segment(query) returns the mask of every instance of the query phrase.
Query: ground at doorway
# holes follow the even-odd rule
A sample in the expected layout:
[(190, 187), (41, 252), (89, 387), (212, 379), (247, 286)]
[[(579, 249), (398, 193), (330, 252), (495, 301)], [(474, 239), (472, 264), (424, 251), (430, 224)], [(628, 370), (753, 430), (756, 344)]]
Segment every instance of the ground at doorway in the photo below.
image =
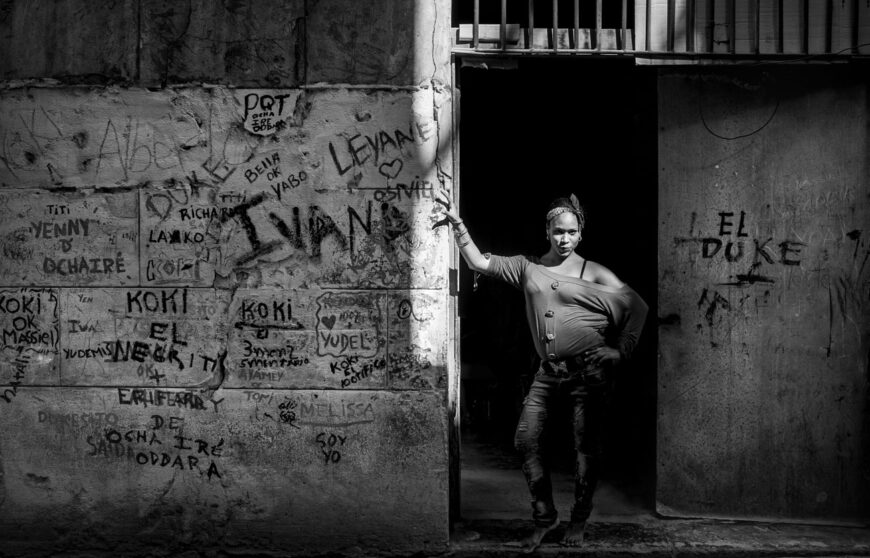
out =
[[(594, 510), (588, 526), (585, 544), (582, 548), (564, 548), (558, 543), (565, 531), (566, 521), (547, 536), (535, 555), (551, 557), (567, 556), (604, 557), (637, 555), (647, 557), (725, 557), (870, 556), (870, 525), (862, 527), (825, 526), (737, 521), (663, 519), (655, 513), (642, 487), (625, 479), (611, 478), (603, 481), (596, 492)], [(527, 490), (516, 454), (504, 444), (481, 443), (467, 438), (462, 445), (461, 521), (454, 525), (449, 556), (455, 558), (478, 556), (503, 557), (522, 556), (522, 552), (512, 544), (533, 530)], [(563, 469), (553, 470), (554, 501), (563, 519), (571, 506), (573, 484), (570, 472)]]
[[(588, 525), (585, 545), (580, 548), (564, 548), (558, 542), (564, 532), (565, 523), (549, 534), (535, 554), (548, 557), (567, 556), (602, 557), (637, 555), (647, 557), (666, 557), (692, 556), (741, 558), (759, 556), (776, 557), (799, 556), (827, 557), (832, 556), (870, 556), (870, 528), (863, 528), (705, 520), (671, 520), (646, 516), (592, 522)], [(452, 537), (450, 556), (457, 558), (476, 556), (522, 556), (522, 552), (511, 544), (518, 536), (531, 531), (533, 525), (530, 520), (477, 520), (456, 525)]]

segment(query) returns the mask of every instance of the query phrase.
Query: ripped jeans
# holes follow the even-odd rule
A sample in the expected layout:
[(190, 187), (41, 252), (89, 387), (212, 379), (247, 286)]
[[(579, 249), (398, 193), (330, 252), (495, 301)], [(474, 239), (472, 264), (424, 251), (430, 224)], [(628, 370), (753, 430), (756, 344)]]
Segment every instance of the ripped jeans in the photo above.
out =
[(610, 389), (604, 370), (600, 368), (585, 369), (572, 361), (548, 362), (544, 361), (541, 365), (526, 397), (515, 435), (515, 446), (523, 455), (524, 460), (522, 468), (530, 491), (534, 523), (539, 527), (549, 526), (557, 521), (558, 515), (553, 502), (551, 481), (549, 471), (544, 462), (540, 443), (549, 413), (558, 403), (566, 401), (572, 405), (573, 431), (576, 458), (575, 465), (574, 503), (571, 512), (571, 523), (581, 523), (588, 518), (592, 509), (592, 498), (598, 479), (602, 448), (602, 436), (604, 428), (604, 412)]

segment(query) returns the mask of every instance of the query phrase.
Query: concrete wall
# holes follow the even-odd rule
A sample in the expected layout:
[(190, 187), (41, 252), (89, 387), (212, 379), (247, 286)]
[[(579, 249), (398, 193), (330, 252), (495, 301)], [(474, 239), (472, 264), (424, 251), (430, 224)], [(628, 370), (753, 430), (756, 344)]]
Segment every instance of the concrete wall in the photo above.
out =
[(870, 345), (870, 203), (867, 80), (857, 69), (799, 67), (663, 73), (659, 81), (660, 159), (659, 297), (660, 341), (657, 499), (659, 511), (669, 515), (752, 517), (822, 520), (848, 520), (870, 516), (870, 369), (867, 362)]
[(168, 543), (309, 553), (335, 550), (443, 548), (448, 538), (448, 232), (430, 228), (437, 218), (432, 190), (453, 177), (448, 2), (246, 1), (231, 2), (135, 0), (51, 3), (23, 0), (3, 3), (0, 29), (0, 187), (0, 539), (21, 546), (38, 539), (58, 548), (164, 548)]

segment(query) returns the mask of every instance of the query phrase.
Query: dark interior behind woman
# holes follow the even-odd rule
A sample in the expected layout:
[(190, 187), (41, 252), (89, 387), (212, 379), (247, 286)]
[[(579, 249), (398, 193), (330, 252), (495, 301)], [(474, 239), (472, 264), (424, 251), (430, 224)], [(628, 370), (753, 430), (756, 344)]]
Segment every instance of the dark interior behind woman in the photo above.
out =
[(441, 189), (435, 199), (443, 205), (463, 258), (472, 270), (504, 281), (524, 291), (527, 319), (541, 364), (525, 400), (515, 435), (515, 445), (523, 455), (523, 471), (530, 491), (535, 531), (519, 544), (529, 553), (538, 547), (546, 534), (558, 525), (558, 513), (554, 506), (550, 476), (540, 445), (547, 418), (559, 402), (567, 399), (572, 406), (573, 428), (576, 459), (574, 500), (568, 528), (561, 544), (572, 546), (580, 545), (592, 507), (592, 497), (598, 480), (604, 427), (604, 407), (611, 384), (609, 373), (613, 366), (631, 357), (642, 331), (648, 308), (640, 296), (605, 267), (580, 256), (575, 251), (582, 237), (585, 214), (574, 195), (553, 201), (546, 215), (546, 233), (550, 248), (542, 257), (483, 255), (472, 240), (462, 220), (452, 206), (449, 192)]

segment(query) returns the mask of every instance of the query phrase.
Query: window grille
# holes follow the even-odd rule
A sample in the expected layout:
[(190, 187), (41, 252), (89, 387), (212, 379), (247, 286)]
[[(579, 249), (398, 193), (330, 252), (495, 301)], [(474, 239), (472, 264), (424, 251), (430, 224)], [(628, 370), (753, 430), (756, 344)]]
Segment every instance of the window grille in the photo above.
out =
[(870, 55), (870, 0), (455, 0), (454, 5), (454, 52), (458, 54), (524, 54), (632, 56), (640, 63), (726, 63), (772, 59), (784, 61), (832, 61)]
[[(526, 0), (522, 5), (518, 2), (510, 2), (510, 17), (516, 21), (509, 21), (508, 0), (500, 0), (500, 11), (494, 15), (493, 4), (499, 0), (457, 0), (457, 4), (471, 6), (471, 23), (464, 23), (470, 10), (459, 10), (460, 24), (455, 30), (455, 52), (481, 53), (494, 52), (560, 54), (580, 54), (617, 55), (631, 53), (633, 49), (633, 38), (630, 20), (633, 16), (631, 2), (627, 0), (560, 0)], [(500, 18), (498, 23), (481, 23), (482, 12), (487, 19)], [(611, 27), (605, 27), (605, 22), (610, 23)]]

